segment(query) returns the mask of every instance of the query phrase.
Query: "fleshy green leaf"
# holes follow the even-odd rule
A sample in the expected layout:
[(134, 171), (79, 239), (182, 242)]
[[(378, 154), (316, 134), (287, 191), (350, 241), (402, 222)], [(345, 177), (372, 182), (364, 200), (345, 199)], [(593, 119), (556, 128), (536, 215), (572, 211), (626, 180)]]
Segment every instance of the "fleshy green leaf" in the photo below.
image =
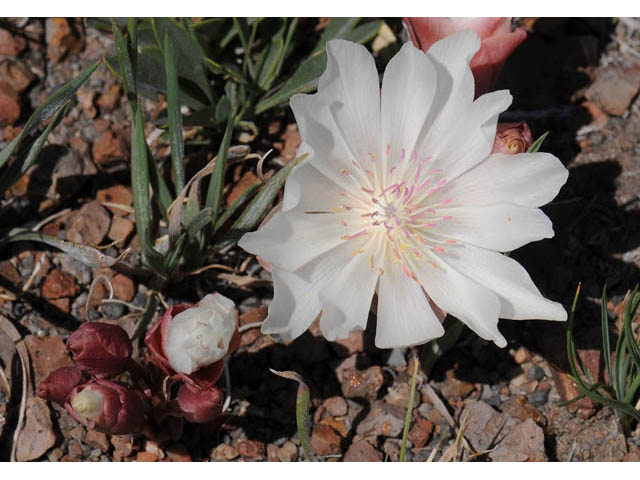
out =
[(147, 145), (145, 140), (141, 105), (138, 101), (133, 124), (132, 132), (131, 171), (131, 181), (134, 207), (138, 237), (144, 259), (159, 276), (166, 277), (164, 269), (162, 256), (153, 248), (153, 241), (151, 235), (151, 206), (149, 188), (150, 184), (149, 175), (149, 162), (147, 156)]
[(255, 113), (259, 114), (273, 107), (287, 102), (292, 95), (311, 91), (317, 87), (319, 78), (326, 68), (327, 59), (325, 50), (326, 42), (332, 39), (339, 38), (360, 43), (364, 43), (373, 38), (377, 33), (383, 24), (383, 20), (373, 21), (354, 28), (359, 19), (355, 18), (333, 18), (326, 28), (320, 40), (311, 55), (303, 61), (295, 72), (287, 82), (273, 94), (259, 102), (255, 109)]
[(547, 131), (537, 139), (532, 144), (527, 151), (527, 153), (534, 153), (538, 152), (547, 136), (548, 136), (549, 132)]
[(0, 179), (0, 192), (4, 192), (9, 187), (15, 183), (36, 161), (50, 133), (59, 123), (65, 114), (68, 108), (68, 103), (62, 109), (57, 112), (47, 127), (29, 147), (27, 151), (17, 157), (8, 169), (4, 173)]
[(181, 191), (185, 183), (184, 160), (184, 146), (182, 126), (182, 117), (180, 109), (180, 94), (178, 86), (178, 79), (175, 66), (174, 51), (172, 41), (167, 31), (165, 32), (164, 43), (164, 59), (167, 84), (167, 99), (168, 125), (173, 171), (175, 182), (175, 188), (176, 194)]
[(310, 424), (309, 419), (310, 392), (301, 375), (292, 371), (278, 371), (270, 369), (272, 373), (281, 377), (294, 380), (299, 384), (298, 388), (296, 406), (296, 420), (300, 441), (303, 447), (307, 461), (313, 461), (313, 457), (311, 451), (309, 439)]
[(78, 76), (63, 86), (58, 89), (43, 102), (28, 119), (18, 136), (7, 145), (0, 153), (0, 167), (2, 167), (19, 146), (24, 139), (31, 134), (47, 120), (57, 113), (73, 96), (78, 89), (96, 69), (101, 63), (98, 61), (86, 69)]
[(229, 246), (236, 242), (245, 233), (254, 229), (260, 222), (270, 209), (278, 193), (284, 184), (286, 179), (294, 167), (306, 158), (306, 155), (299, 157), (280, 170), (269, 180), (255, 197), (221, 240), (213, 247), (218, 250)]

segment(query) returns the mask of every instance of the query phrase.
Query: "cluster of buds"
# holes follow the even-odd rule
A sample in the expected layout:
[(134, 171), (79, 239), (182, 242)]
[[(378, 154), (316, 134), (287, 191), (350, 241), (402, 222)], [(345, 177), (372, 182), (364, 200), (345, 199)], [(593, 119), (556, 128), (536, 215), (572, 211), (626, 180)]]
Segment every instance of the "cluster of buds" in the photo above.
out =
[(96, 429), (113, 434), (124, 434), (138, 431), (144, 426), (146, 406), (142, 396), (135, 390), (106, 379), (116, 377), (132, 367), (133, 363), (131, 358), (133, 347), (128, 335), (120, 326), (90, 321), (80, 326), (67, 340), (67, 349), (71, 352), (76, 366), (59, 368), (50, 373), (46, 379), (38, 386), (37, 396), (61, 404), (72, 417), (89, 428)]
[(223, 373), (226, 357), (239, 346), (239, 334), (237, 328), (237, 314), (233, 301), (219, 294), (208, 294), (196, 305), (177, 304), (168, 309), (163, 316), (148, 333), (145, 340), (153, 361), (170, 379), (184, 382), (178, 391), (177, 404), (181, 416), (191, 423), (208, 423), (217, 419), (222, 413), (223, 393), (215, 384)]
[[(37, 393), (40, 397), (60, 404), (78, 421), (89, 428), (112, 434), (126, 434), (142, 430), (146, 425), (149, 402), (153, 406), (152, 419), (168, 415), (181, 417), (191, 423), (207, 423), (217, 420), (221, 416), (224, 396), (222, 390), (215, 385), (223, 372), (226, 357), (238, 347), (237, 313), (233, 301), (219, 294), (206, 295), (197, 305), (180, 304), (169, 308), (148, 333), (145, 339), (152, 361), (170, 380), (182, 382), (175, 399), (169, 398), (165, 388), (150, 389), (145, 378), (146, 372), (132, 358), (133, 346), (127, 333), (117, 325), (95, 322), (84, 323), (68, 339), (66, 345), (73, 357), (76, 366), (57, 368), (38, 386)], [(135, 387), (124, 386), (117, 378), (128, 371), (135, 382)]]

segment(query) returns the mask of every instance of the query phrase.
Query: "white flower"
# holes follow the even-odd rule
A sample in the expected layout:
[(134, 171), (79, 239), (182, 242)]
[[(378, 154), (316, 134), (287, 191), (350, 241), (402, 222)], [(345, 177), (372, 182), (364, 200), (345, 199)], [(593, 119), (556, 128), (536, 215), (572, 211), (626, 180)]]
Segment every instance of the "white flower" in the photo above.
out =
[(170, 364), (175, 371), (189, 375), (198, 369), (209, 365), (223, 358), (227, 353), (230, 341), (236, 328), (236, 313), (233, 301), (219, 294), (208, 294), (195, 306), (187, 309), (173, 317), (169, 324), (164, 346), (165, 353)]
[(321, 311), (320, 327), (327, 340), (341, 339), (355, 329), (365, 329), (374, 291), (378, 294), (376, 346), (386, 348), (424, 343), (443, 334), (443, 328), (429, 304), (425, 291), (438, 307), (458, 318), (483, 338), (505, 347), (506, 341), (497, 328), (498, 318), (567, 320), (563, 307), (542, 297), (525, 270), (517, 262), (499, 253), (515, 249), (529, 242), (554, 236), (551, 222), (538, 207), (553, 199), (569, 175), (559, 160), (549, 154), (490, 155), (499, 114), (508, 108), (512, 99), (508, 91), (496, 91), (474, 100), (474, 82), (468, 63), (482, 43), (474, 32), (464, 30), (433, 45), (426, 55), (407, 42), (387, 66), (381, 90), (373, 58), (363, 46), (338, 39), (327, 44), (328, 64), (315, 95), (296, 95), (290, 100), (303, 140), (299, 153), (308, 152), (312, 155), (293, 170), (286, 184), (282, 211), (258, 231), (244, 235), (239, 245), (273, 265), (274, 298), (262, 331), (290, 339), (301, 334)]

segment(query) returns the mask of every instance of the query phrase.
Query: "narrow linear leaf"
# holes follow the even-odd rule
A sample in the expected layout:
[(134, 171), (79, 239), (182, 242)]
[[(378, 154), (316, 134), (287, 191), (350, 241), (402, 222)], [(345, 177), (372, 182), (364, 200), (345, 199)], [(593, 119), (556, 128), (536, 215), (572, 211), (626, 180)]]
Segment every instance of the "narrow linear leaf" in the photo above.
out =
[(224, 183), (224, 176), (226, 171), (228, 151), (230, 144), (233, 127), (234, 112), (230, 109), (223, 139), (218, 152), (217, 159), (211, 177), (205, 203), (205, 206), (213, 209), (211, 219), (211, 226), (215, 225), (218, 216)]
[(22, 241), (31, 241), (40, 242), (57, 248), (71, 256), (71, 257), (92, 268), (101, 268), (118, 266), (122, 266), (128, 269), (128, 266), (114, 258), (104, 254), (98, 249), (88, 246), (64, 240), (48, 235), (36, 232), (23, 230), (12, 231), (9, 236), (0, 243), (6, 243)]
[(124, 85), (130, 105), (133, 111), (136, 102), (137, 95), (136, 90), (136, 84), (134, 70), (129, 53), (127, 42), (119, 28), (112, 18), (112, 29), (114, 37), (115, 47), (122, 81)]
[(218, 219), (215, 225), (214, 230), (214, 235), (218, 232), (221, 227), (236, 213), (249, 198), (251, 198), (258, 189), (262, 184), (261, 182), (256, 182), (248, 187), (223, 213)]
[(154, 193), (154, 198), (159, 209), (163, 216), (167, 219), (167, 212), (173, 200), (168, 186), (157, 163), (154, 158), (153, 155), (148, 146), (147, 147), (147, 156), (149, 164), (149, 180)]
[(414, 368), (411, 381), (410, 389), (410, 393), (404, 425), (401, 443), (401, 447), (399, 457), (399, 462), (404, 462), (409, 428), (411, 421), (412, 413), (413, 409), (416, 386), (417, 375), (419, 366), (419, 362), (417, 356), (414, 360)]
[(150, 229), (152, 220), (149, 187), (149, 164), (147, 156), (147, 145), (145, 140), (141, 105), (138, 100), (134, 119), (132, 132), (131, 171), (131, 181), (137, 232), (144, 259), (159, 276), (166, 277), (164, 270), (162, 257), (153, 247)]
[(181, 191), (185, 184), (184, 161), (184, 145), (182, 125), (182, 117), (180, 109), (180, 94), (178, 86), (178, 79), (175, 66), (173, 45), (168, 33), (169, 32), (165, 32), (163, 53), (164, 53), (167, 88), (167, 105), (168, 119), (169, 137), (171, 149), (171, 155), (175, 185), (176, 194)]
[(313, 457), (311, 451), (309, 437), (310, 424), (309, 419), (310, 394), (309, 389), (305, 383), (301, 375), (292, 371), (278, 371), (270, 369), (272, 373), (281, 377), (294, 380), (299, 384), (298, 388), (296, 406), (296, 419), (299, 437), (304, 450), (307, 461), (313, 461)]
[(7, 145), (0, 153), (0, 167), (4, 165), (25, 138), (31, 134), (45, 121), (57, 113), (73, 96), (78, 89), (98, 67), (102, 62), (98, 61), (86, 69), (78, 76), (63, 86), (58, 89), (43, 102), (28, 119), (18, 136)]
[(132, 341), (135, 340), (145, 333), (146, 330), (151, 321), (152, 321), (159, 303), (156, 295), (154, 294), (149, 295), (145, 304), (144, 311), (135, 329), (131, 338)]
[(613, 382), (613, 373), (611, 365), (611, 351), (609, 331), (609, 323), (606, 303), (607, 305), (606, 286), (603, 288), (601, 300), (601, 317), (602, 339), (604, 360), (609, 382)]
[(538, 152), (549, 133), (549, 131), (547, 131), (537, 139), (534, 142), (529, 148), (526, 153), (534, 153)]
[(15, 183), (36, 161), (50, 133), (59, 123), (65, 114), (68, 108), (68, 102), (64, 108), (58, 111), (47, 127), (29, 147), (26, 153), (18, 157), (5, 172), (0, 179), (0, 192), (4, 192), (9, 187)]
[(215, 249), (220, 249), (225, 248), (233, 244), (245, 233), (255, 228), (266, 214), (272, 205), (274, 200), (293, 168), (305, 159), (307, 155), (305, 154), (291, 162), (275, 174), (264, 186), (232, 226), (225, 236), (220, 242), (215, 245)]

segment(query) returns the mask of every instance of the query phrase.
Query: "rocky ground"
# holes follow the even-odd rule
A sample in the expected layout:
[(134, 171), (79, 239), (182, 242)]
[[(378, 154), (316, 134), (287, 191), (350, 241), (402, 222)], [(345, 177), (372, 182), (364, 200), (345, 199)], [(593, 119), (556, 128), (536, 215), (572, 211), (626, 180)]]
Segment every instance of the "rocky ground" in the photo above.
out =
[[(397, 461), (414, 362), (421, 349), (378, 350), (373, 345), (375, 323), (340, 342), (327, 343), (315, 326), (290, 345), (278, 344), (254, 327), (243, 332), (241, 346), (229, 361), (229, 382), (222, 382), (232, 399), (219, 428), (175, 422), (153, 442), (140, 435), (110, 436), (83, 428), (62, 409), (33, 396), (34, 388), (51, 370), (71, 363), (63, 341), (82, 321), (99, 319), (120, 324), (131, 333), (150, 288), (143, 279), (109, 270), (93, 270), (53, 249), (27, 244), (0, 252), (0, 313), (18, 330), (15, 339), (0, 330), (0, 460), (8, 460), (15, 440), (18, 460), (81, 461), (255, 461), (292, 461), (304, 459), (295, 423), (296, 383), (270, 374), (269, 369), (299, 371), (312, 389), (311, 445), (319, 461)], [(640, 280), (640, 99), (640, 19), (518, 19), (530, 35), (507, 63), (499, 86), (512, 90), (514, 102), (504, 121), (526, 120), (536, 136), (551, 131), (542, 149), (556, 154), (570, 170), (569, 182), (546, 211), (554, 222), (556, 238), (522, 248), (512, 255), (525, 266), (544, 295), (568, 306), (579, 281), (583, 292), (575, 320), (581, 357), (595, 376), (602, 376), (598, 303), (603, 284), (608, 285), (610, 318), (615, 320), (622, 296)], [(437, 362), (428, 377), (420, 370), (406, 458), (413, 461), (603, 461), (640, 460), (640, 430), (623, 434), (616, 413), (585, 399), (567, 408), (559, 403), (577, 394), (567, 374), (564, 326), (540, 321), (500, 322), (510, 345), (503, 350), (465, 330), (457, 344)], [(128, 172), (130, 131), (128, 109), (117, 78), (103, 65), (79, 91), (64, 120), (51, 135), (38, 163), (0, 201), (1, 230), (24, 226), (74, 241), (99, 246), (114, 257), (125, 253), (132, 263), (139, 257)], [(12, 139), (31, 112), (52, 90), (113, 50), (113, 38), (74, 19), (0, 19), (0, 148)], [(236, 300), (242, 326), (263, 320), (272, 294), (269, 274), (238, 248), (215, 260), (220, 265), (169, 289), (164, 302), (197, 301), (200, 293), (216, 290)], [(270, 120), (250, 146), (260, 154), (273, 147), (279, 153), (266, 163), (265, 170), (275, 170), (292, 159), (300, 137), (289, 113), (282, 112)], [(234, 167), (225, 194), (229, 203), (256, 179), (254, 164)], [(26, 398), (22, 398), (20, 362), (15, 343), (26, 348), (31, 368)], [(157, 157), (167, 161), (167, 146), (151, 128), (146, 135)], [(110, 278), (117, 302), (107, 301), (107, 291), (99, 281), (89, 290), (98, 274)], [(193, 171), (216, 147), (190, 157), (189, 171)], [(146, 102), (149, 119), (162, 108), (162, 102)], [(26, 421), (18, 424), (21, 407)], [(144, 359), (142, 347), (133, 354)]]

